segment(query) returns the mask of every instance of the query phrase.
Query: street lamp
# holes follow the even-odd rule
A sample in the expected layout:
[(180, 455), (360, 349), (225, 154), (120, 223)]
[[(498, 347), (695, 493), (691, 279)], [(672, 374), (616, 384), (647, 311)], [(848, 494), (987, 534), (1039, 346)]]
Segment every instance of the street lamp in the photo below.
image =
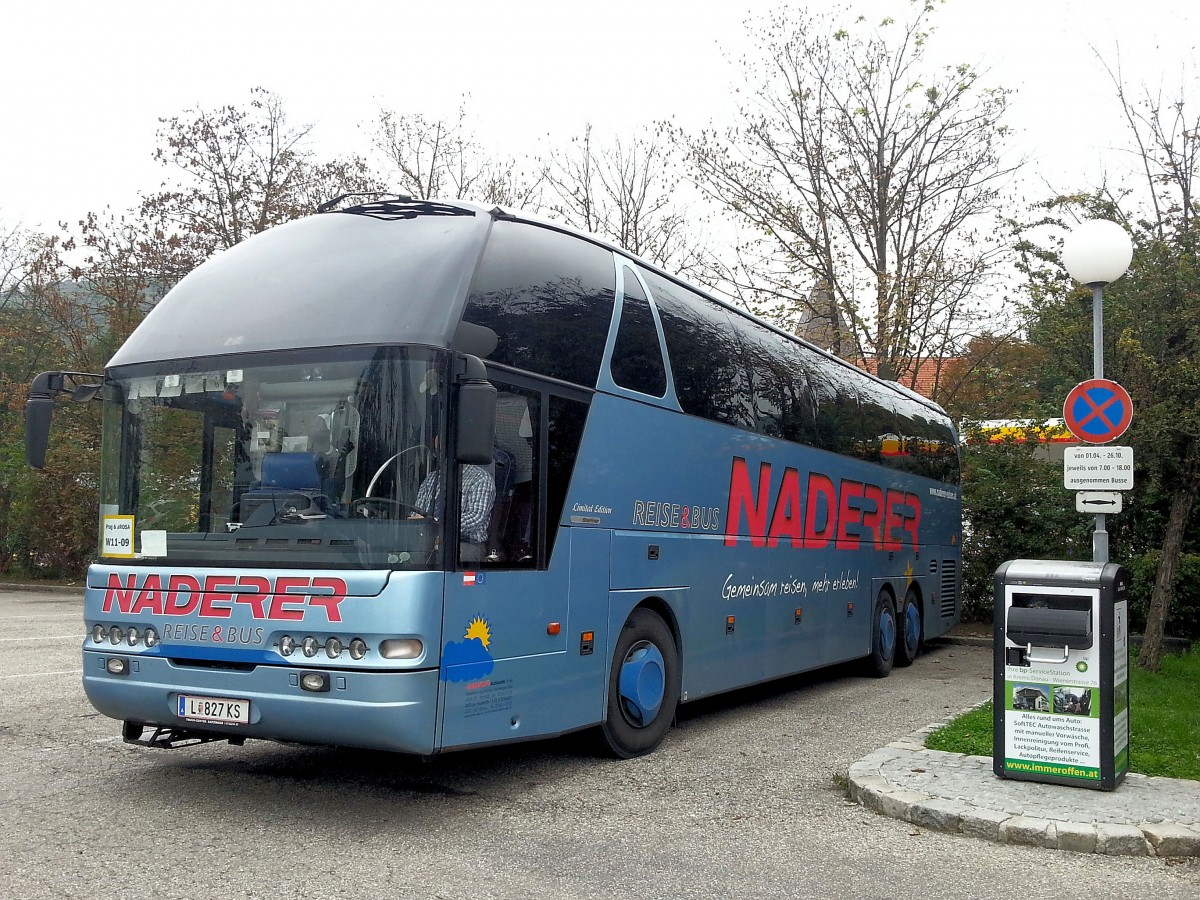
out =
[[(1073, 279), (1093, 289), (1093, 379), (1103, 379), (1103, 288), (1123, 275), (1132, 261), (1133, 245), (1128, 233), (1118, 224), (1105, 220), (1084, 220), (1064, 240), (1062, 255), (1063, 265)], [(1093, 562), (1108, 563), (1108, 537), (1105, 527), (1105, 514), (1097, 514), (1093, 543)]]

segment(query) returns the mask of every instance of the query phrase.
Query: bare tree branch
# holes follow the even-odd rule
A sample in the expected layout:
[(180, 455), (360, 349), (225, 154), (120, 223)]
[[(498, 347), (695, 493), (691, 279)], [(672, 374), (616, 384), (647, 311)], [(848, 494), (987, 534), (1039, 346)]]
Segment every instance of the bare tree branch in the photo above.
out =
[(881, 376), (895, 379), (916, 368), (917, 360), (944, 357), (959, 352), (974, 329), (975, 306), (989, 284), (1002, 251), (989, 224), (997, 217), (1003, 183), (1014, 168), (1000, 162), (1007, 91), (983, 89), (973, 68), (963, 65), (934, 71), (924, 63), (930, 9), (928, 3), (905, 25), (886, 20), (874, 30), (859, 21), (851, 29), (837, 28), (829, 16), (776, 14), (751, 30), (763, 57), (743, 62), (747, 84), (738, 127), (689, 135), (675, 129), (671, 136), (689, 161), (693, 178), (708, 198), (732, 212), (758, 235), (757, 265), (742, 286), (760, 285), (764, 300), (776, 296), (775, 315), (790, 322), (836, 322), (837, 333), (821, 335), (836, 354), (870, 359)]

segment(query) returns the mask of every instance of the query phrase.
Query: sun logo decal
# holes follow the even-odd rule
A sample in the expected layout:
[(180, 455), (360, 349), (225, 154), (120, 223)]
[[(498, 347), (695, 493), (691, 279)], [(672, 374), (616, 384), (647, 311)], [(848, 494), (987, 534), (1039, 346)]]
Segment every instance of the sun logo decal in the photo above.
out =
[(443, 649), (440, 676), (443, 681), (469, 681), (484, 677), (493, 671), (494, 661), (489, 651), (493, 639), (491, 627), (487, 620), (481, 615), (476, 615), (467, 625), (462, 641), (449, 641)]
[(491, 637), (489, 625), (485, 619), (481, 616), (477, 616), (469, 623), (464, 636), (467, 640), (474, 638), (480, 641), (485, 649), (489, 648)]

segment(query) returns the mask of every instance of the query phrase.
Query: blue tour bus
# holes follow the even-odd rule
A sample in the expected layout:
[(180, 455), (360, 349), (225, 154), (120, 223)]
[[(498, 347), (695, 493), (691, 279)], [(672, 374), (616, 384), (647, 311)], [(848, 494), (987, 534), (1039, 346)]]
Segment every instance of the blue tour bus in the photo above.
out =
[(104, 402), (99, 557), (87, 574), (83, 685), (95, 709), (122, 722), (125, 740), (161, 747), (250, 738), (386, 749), (419, 755), (596, 727), (606, 749), (623, 758), (652, 751), (664, 737), (680, 702), (852, 659), (880, 678), (958, 622), (961, 518), (957, 435), (941, 408), (765, 324), (591, 236), (504, 210), (396, 197), (332, 209), (267, 231), (204, 263), (166, 294), (97, 377), (52, 371), (35, 379), (27, 407), (27, 456), (43, 464), (52, 406), (64, 394)]

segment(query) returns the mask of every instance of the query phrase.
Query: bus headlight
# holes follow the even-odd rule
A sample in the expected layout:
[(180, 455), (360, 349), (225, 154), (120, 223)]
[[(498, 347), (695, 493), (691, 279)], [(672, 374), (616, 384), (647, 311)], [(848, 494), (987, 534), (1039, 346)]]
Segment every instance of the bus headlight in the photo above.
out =
[(158, 644), (159, 638), (157, 631), (152, 627), (146, 629), (144, 637), (144, 643), (147, 648), (152, 648)]
[(139, 640), (139, 633), (137, 627), (131, 627), (128, 632), (126, 640), (129, 646), (136, 646)]
[(325, 643), (325, 651), (327, 656), (331, 659), (335, 659), (339, 657), (343, 651), (343, 646), (341, 640), (336, 637), (329, 637)]
[(303, 639), (302, 646), (303, 655), (307, 657), (312, 657), (316, 655), (319, 649), (319, 645), (315, 637), (308, 636)]
[(91, 633), (92, 639), (95, 643), (103, 643), (106, 637), (107, 632), (105, 628), (102, 624), (97, 624), (93, 626)]
[(123, 633), (120, 627), (114, 625), (109, 630), (109, 640), (114, 645), (119, 645), (122, 641), (123, 637)]
[(297, 647), (294, 638), (289, 635), (285, 635), (280, 638), (279, 645), (279, 651), (281, 655), (287, 657), (292, 655)]
[(356, 660), (360, 660), (364, 658), (368, 650), (367, 644), (360, 638), (351, 639), (349, 646), (349, 653), (352, 659)]

